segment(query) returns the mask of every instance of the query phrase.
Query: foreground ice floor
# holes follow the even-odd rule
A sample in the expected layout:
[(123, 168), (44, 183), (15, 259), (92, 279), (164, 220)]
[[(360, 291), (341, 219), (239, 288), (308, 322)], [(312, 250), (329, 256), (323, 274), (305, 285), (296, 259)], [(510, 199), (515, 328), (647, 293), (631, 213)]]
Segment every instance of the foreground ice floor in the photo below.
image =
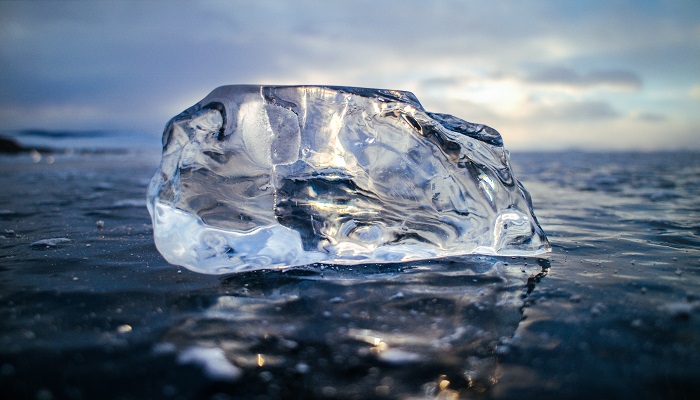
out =
[(221, 87), (169, 122), (164, 132), (162, 163), (149, 188), (148, 202), (153, 221), (156, 246), (169, 262), (200, 272), (218, 274), (266, 268), (284, 268), (321, 262), (350, 265), (372, 262), (401, 262), (467, 254), (536, 255), (549, 251), (549, 245), (533, 213), (529, 195), (514, 176), (499, 133), (484, 125), (474, 124), (449, 115), (426, 112), (412, 93), (400, 91), (343, 87), (245, 85)]
[(374, 398), (379, 399), (545, 399), (612, 398), (619, 399), (700, 398), (700, 315), (698, 308), (700, 288), (700, 155), (683, 153), (621, 154), (554, 153), (513, 155), (514, 168), (531, 192), (555, 250), (546, 257), (461, 256), (429, 261), (243, 272), (229, 276), (206, 275), (171, 267), (154, 248), (152, 227), (142, 197), (161, 154), (144, 157), (127, 153), (82, 155), (77, 152), (34, 163), (30, 155), (0, 157), (0, 385), (0, 399), (320, 399)]

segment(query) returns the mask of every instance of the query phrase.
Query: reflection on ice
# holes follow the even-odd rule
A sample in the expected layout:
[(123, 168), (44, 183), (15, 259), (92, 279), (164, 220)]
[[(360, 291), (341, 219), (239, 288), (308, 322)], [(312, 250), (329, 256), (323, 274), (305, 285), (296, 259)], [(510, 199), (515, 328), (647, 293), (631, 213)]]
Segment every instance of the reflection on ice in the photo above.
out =
[[(268, 270), (247, 272), (223, 278), (217, 295), (195, 293), (187, 303), (179, 306), (192, 308), (188, 318), (170, 329), (161, 339), (178, 352), (178, 360), (190, 359), (202, 366), (205, 372), (226, 365), (220, 355), (246, 379), (246, 388), (256, 387), (259, 380), (264, 394), (322, 397), (333, 391), (333, 397), (344, 398), (371, 393), (387, 398), (402, 398), (414, 396), (468, 396), (488, 389), (498, 378), (496, 353), (503, 353), (520, 320), (523, 298), (549, 266), (544, 259), (502, 258), (475, 256), (389, 265), (337, 266), (318, 265), (287, 271)], [(196, 354), (212, 357), (190, 357), (193, 348), (203, 350)]]

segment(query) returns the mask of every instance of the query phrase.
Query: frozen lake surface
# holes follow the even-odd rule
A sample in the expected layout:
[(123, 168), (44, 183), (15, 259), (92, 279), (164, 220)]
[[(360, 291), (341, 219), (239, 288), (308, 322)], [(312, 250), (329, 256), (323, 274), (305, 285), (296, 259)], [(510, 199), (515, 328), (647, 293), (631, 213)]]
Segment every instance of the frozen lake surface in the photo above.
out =
[(218, 277), (198, 274), (167, 264), (154, 248), (150, 221), (145, 205), (145, 190), (159, 160), (158, 139), (153, 146), (134, 146), (124, 151), (74, 151), (69, 153), (0, 155), (0, 366), (0, 398), (143, 398), (184, 399), (369, 398), (392, 399), (447, 398), (525, 399), (554, 398), (700, 398), (700, 153), (515, 153), (512, 158), (515, 173), (532, 195), (537, 215), (554, 251), (540, 258), (474, 256), (398, 264), (347, 266), (315, 265), (283, 271), (259, 271)]

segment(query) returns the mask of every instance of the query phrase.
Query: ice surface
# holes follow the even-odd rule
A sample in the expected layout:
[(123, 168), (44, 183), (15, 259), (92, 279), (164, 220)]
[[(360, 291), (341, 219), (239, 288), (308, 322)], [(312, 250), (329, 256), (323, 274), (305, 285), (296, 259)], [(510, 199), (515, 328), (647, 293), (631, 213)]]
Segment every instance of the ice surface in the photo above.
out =
[(157, 249), (169, 262), (200, 272), (214, 274), (268, 268), (278, 268), (315, 263), (350, 264), (396, 262), (466, 254), (533, 255), (549, 251), (549, 244), (533, 213), (529, 195), (513, 175), (499, 132), (487, 126), (471, 123), (449, 115), (426, 112), (411, 92), (348, 87), (243, 85), (219, 87), (202, 100), (171, 120), (164, 131), (162, 162), (149, 187), (148, 201)]

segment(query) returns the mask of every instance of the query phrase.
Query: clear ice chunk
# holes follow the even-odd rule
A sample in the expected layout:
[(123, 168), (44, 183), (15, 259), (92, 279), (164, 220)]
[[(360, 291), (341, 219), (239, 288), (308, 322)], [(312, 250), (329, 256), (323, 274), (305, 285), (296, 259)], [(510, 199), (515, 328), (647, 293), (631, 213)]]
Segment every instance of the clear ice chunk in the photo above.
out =
[(487, 126), (471, 123), (450, 115), (427, 112), (411, 92), (350, 87), (237, 85), (218, 87), (204, 99), (171, 120), (164, 131), (162, 161), (148, 188), (148, 208), (152, 218), (155, 244), (167, 261), (201, 273), (216, 274), (319, 263), (350, 264), (398, 262), (475, 253), (497, 255), (534, 255), (550, 251), (549, 244), (534, 215), (529, 194), (514, 177), (499, 132)]

